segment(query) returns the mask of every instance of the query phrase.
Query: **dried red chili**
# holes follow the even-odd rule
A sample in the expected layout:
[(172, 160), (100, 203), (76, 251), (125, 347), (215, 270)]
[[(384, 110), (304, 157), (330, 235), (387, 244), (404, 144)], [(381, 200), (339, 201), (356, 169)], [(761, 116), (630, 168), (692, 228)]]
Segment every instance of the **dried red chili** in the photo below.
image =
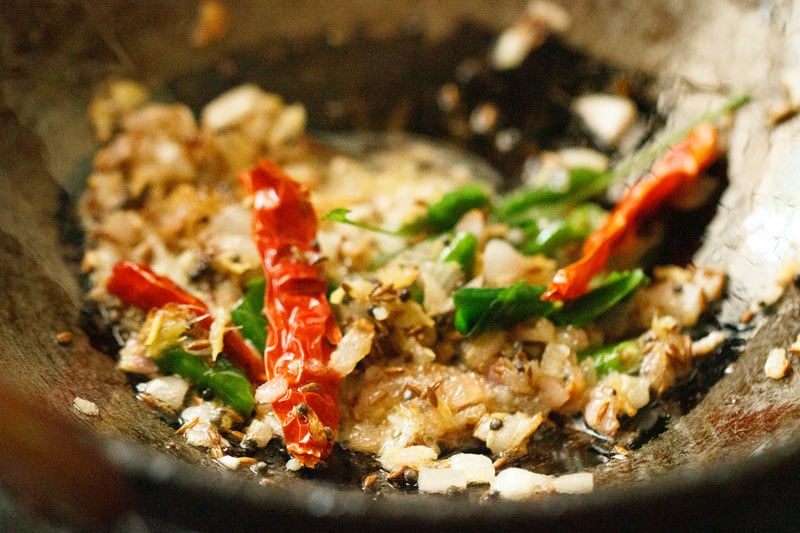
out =
[[(199, 324), (207, 329), (211, 326), (213, 320), (205, 303), (199, 298), (187, 292), (167, 277), (157, 274), (148, 267), (129, 260), (123, 260), (114, 265), (111, 275), (106, 284), (107, 290), (121, 299), (124, 303), (146, 310), (162, 307), (170, 303), (185, 305), (199, 318)], [(236, 330), (227, 330), (223, 337), (223, 351), (233, 364), (245, 372), (251, 382), (258, 384), (263, 383), (266, 379), (263, 360), (245, 341)]]
[(558, 270), (542, 298), (551, 301), (573, 299), (587, 292), (589, 282), (603, 267), (616, 246), (626, 234), (635, 230), (642, 219), (653, 212), (675, 191), (694, 182), (700, 173), (713, 163), (717, 155), (717, 130), (709, 121), (696, 126), (683, 141), (677, 144), (662, 157), (654, 163), (649, 174), (634, 184), (616, 206), (604, 224), (588, 237), (583, 245), (581, 258), (575, 262)]
[(265, 352), (267, 375), (279, 397), (273, 401), (273, 409), (281, 423), (287, 448), (297, 461), (307, 467), (313, 467), (331, 454), (339, 421), (338, 398), (340, 376), (328, 368), (329, 356), (341, 338), (341, 333), (332, 315), (326, 296), (327, 283), (321, 274), (316, 243), (317, 219), (307, 190), (288, 176), (273, 162), (261, 161), (258, 166), (240, 175), (240, 184), (252, 198), (253, 207), (252, 236), (263, 262), (266, 283), (264, 309), (268, 324), (267, 346)]

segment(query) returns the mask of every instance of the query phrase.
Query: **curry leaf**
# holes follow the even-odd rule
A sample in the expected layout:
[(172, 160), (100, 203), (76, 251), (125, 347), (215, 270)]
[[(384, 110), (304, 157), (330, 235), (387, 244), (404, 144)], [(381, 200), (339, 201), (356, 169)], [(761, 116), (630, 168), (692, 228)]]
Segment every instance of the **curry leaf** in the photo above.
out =
[(394, 231), (386, 229), (363, 222), (353, 220), (348, 218), (348, 216), (351, 212), (351, 210), (344, 208), (338, 208), (329, 212), (322, 217), (322, 220), (337, 222), (347, 224), (367, 230), (379, 233), (395, 236), (401, 236), (405, 234), (401, 231)]

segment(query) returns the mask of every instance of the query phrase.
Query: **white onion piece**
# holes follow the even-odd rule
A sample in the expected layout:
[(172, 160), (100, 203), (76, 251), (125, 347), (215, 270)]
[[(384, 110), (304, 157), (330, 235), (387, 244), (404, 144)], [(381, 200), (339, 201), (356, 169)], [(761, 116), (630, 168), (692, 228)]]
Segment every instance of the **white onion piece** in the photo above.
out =
[(442, 262), (438, 261), (431, 261), (420, 264), (420, 276), (424, 289), (424, 300), (423, 305), (428, 315), (433, 316), (444, 314), (454, 309), (453, 301), (450, 295), (457, 286), (464, 281), (464, 275), (459, 264), (453, 261)]
[(272, 379), (267, 381), (258, 387), (255, 392), (255, 401), (260, 404), (272, 404), (284, 395), (288, 388), (288, 384), (286, 380), (283, 376), (278, 375)]
[(464, 214), (453, 229), (457, 232), (467, 232), (476, 236), (478, 240), (482, 240), (486, 229), (486, 215), (482, 210), (474, 209)]
[(93, 402), (89, 400), (85, 399), (81, 397), (75, 397), (73, 400), (73, 406), (76, 410), (85, 415), (90, 416), (95, 416), (99, 415), (99, 409), (97, 405)]
[(498, 473), (491, 485), (490, 490), (497, 493), (504, 498), (514, 500), (525, 500), (538, 493), (546, 493), (555, 491), (552, 476), (535, 473), (521, 468), (508, 468)]
[(589, 130), (602, 144), (612, 147), (616, 145), (635, 122), (638, 114), (635, 103), (629, 98), (605, 94), (587, 94), (576, 99), (573, 103), (573, 110), (580, 118)]
[(491, 483), (495, 476), (495, 471), (492, 460), (488, 456), (477, 454), (462, 453), (454, 455), (450, 458), (450, 465), (452, 469), (464, 471), (466, 478), (466, 483), (471, 484), (476, 484)]
[(719, 299), (722, 295), (726, 280), (726, 273), (711, 268), (701, 267), (693, 271), (692, 282), (700, 287), (706, 299), (712, 301)]
[(648, 404), (650, 400), (650, 383), (648, 379), (644, 377), (634, 376), (617, 372), (611, 372), (600, 381), (598, 385), (612, 388), (616, 392), (611, 396), (616, 405), (616, 412), (630, 416), (634, 416), (638, 410)]
[(211, 218), (208, 228), (211, 235), (208, 241), (208, 247), (216, 260), (230, 269), (243, 271), (260, 264), (260, 258), (250, 235), (251, 211), (241, 204), (232, 204), (223, 208)]
[(786, 356), (786, 349), (776, 347), (771, 349), (768, 354), (764, 367), (764, 371), (768, 378), (777, 380), (782, 379), (787, 373), (791, 365), (790, 362)]
[(306, 122), (306, 112), (304, 107), (299, 104), (285, 106), (280, 112), (276, 118), (269, 133), (268, 142), (270, 146), (276, 147), (289, 142), (298, 137), (305, 130)]
[(467, 484), (467, 477), (464, 470), (449, 468), (432, 468), (424, 467), (419, 470), (417, 483), (419, 492), (430, 493), (447, 493), (451, 488), (462, 489), (466, 488)]
[(592, 474), (588, 472), (578, 472), (580, 473), (567, 474), (553, 478), (551, 482), (556, 492), (571, 494), (582, 494), (592, 492), (594, 484), (594, 479)]
[(224, 455), (216, 460), (227, 468), (231, 470), (237, 470), (240, 465), (240, 459), (236, 457)]
[(145, 348), (139, 341), (137, 335), (133, 335), (127, 339), (124, 346), (120, 349), (117, 367), (123, 371), (128, 372), (145, 375), (150, 375), (158, 372), (158, 367), (152, 358), (146, 357)]
[(201, 122), (203, 126), (215, 130), (221, 130), (235, 126), (245, 121), (257, 112), (276, 112), (280, 107), (280, 99), (273, 95), (267, 94), (255, 85), (243, 85), (224, 93), (205, 106), (202, 112)]
[(570, 14), (563, 8), (554, 2), (543, 1), (534, 1), (529, 3), (525, 14), (502, 32), (495, 43), (490, 56), (492, 67), (498, 70), (510, 70), (518, 67), (532, 51), (543, 43), (550, 32), (564, 32), (571, 24)]
[(181, 418), (185, 425), (183, 429), (183, 435), (188, 443), (194, 446), (207, 448), (231, 446), (229, 441), (220, 435), (218, 430), (214, 424), (220, 420), (222, 411), (209, 402), (205, 402), (199, 405), (188, 407), (181, 412)]
[[(484, 441), (493, 454), (505, 453), (513, 455), (523, 451), (529, 438), (541, 424), (544, 419), (540, 412), (533, 416), (523, 412), (519, 412), (511, 415), (504, 413), (496, 413), (484, 416), (475, 431), (474, 436)], [(503, 424), (497, 429), (491, 429), (491, 421), (494, 417), (501, 420)]]
[(262, 448), (266, 446), (274, 436), (272, 425), (266, 420), (256, 418), (251, 421), (245, 432), (245, 436), (243, 442), (248, 444), (252, 444), (259, 448)]
[(292, 458), (288, 460), (285, 466), (288, 471), (296, 472), (302, 469), (302, 464), (298, 460), (293, 457)]
[(527, 256), (520, 253), (507, 241), (500, 239), (490, 239), (484, 249), (483, 277), (486, 286), (502, 287), (510, 285), (518, 280), (525, 280), (532, 284), (544, 284), (550, 281), (555, 269), (555, 262), (542, 256)]
[(165, 376), (155, 378), (147, 382), (141, 383), (137, 386), (137, 391), (149, 396), (158, 404), (163, 407), (173, 410), (178, 410), (183, 406), (184, 399), (189, 387), (189, 382), (178, 376)]
[(710, 332), (705, 336), (697, 340), (693, 341), (691, 349), (693, 357), (697, 357), (707, 355), (711, 353), (718, 348), (721, 344), (727, 340), (728, 335), (725, 331), (715, 330)]
[(229, 320), (229, 314), (223, 306), (218, 306), (212, 310), (213, 320), (209, 330), (209, 339), (211, 346), (211, 354), (213, 361), (223, 350), (223, 340), (225, 333), (225, 327)]
[(492, 51), (491, 59), (493, 67), (498, 70), (508, 70), (516, 68), (522, 63), (532, 50), (544, 41), (544, 37), (543, 33), (530, 25), (524, 24), (515, 24), (502, 32), (498, 38)]
[(181, 418), (185, 423), (196, 419), (200, 422), (215, 423), (220, 419), (221, 413), (220, 409), (208, 402), (205, 402), (201, 404), (188, 407), (181, 412)]
[(328, 365), (330, 369), (343, 377), (351, 373), (359, 362), (370, 352), (375, 333), (375, 327), (373, 323), (365, 319), (359, 319), (354, 323), (343, 337), (336, 348), (331, 355)]
[(429, 447), (421, 445), (416, 445), (403, 448), (392, 447), (382, 452), (378, 459), (384, 469), (390, 471), (403, 467), (413, 467), (418, 469), (431, 464), (435, 461), (438, 455), (437, 451)]
[(796, 67), (790, 67), (781, 71), (780, 76), (780, 80), (785, 93), (787, 102), (791, 109), (800, 109), (800, 70)]

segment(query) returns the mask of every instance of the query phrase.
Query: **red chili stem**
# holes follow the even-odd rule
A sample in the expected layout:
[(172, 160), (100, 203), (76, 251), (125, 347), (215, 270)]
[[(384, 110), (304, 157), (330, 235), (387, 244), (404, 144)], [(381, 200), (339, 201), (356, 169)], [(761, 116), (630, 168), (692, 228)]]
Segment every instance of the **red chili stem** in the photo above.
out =
[(635, 230), (642, 219), (651, 214), (662, 205), (665, 200), (678, 189), (690, 185), (717, 157), (717, 129), (708, 121), (695, 127), (682, 142), (678, 143), (653, 165), (650, 173), (635, 183), (616, 206), (603, 225), (584, 241), (581, 259), (557, 271), (542, 299), (554, 301), (574, 299), (586, 293), (591, 279), (603, 269), (608, 259), (624, 236)]
[[(106, 284), (107, 290), (118, 297), (126, 304), (145, 310), (162, 307), (170, 303), (187, 305), (199, 319), (198, 323), (208, 330), (214, 322), (207, 306), (201, 299), (185, 291), (169, 278), (158, 274), (148, 267), (129, 260), (123, 260), (114, 265), (111, 275)], [(243, 371), (253, 383), (260, 384), (267, 380), (263, 360), (246, 342), (237, 330), (228, 330), (223, 337), (223, 350), (232, 363)]]

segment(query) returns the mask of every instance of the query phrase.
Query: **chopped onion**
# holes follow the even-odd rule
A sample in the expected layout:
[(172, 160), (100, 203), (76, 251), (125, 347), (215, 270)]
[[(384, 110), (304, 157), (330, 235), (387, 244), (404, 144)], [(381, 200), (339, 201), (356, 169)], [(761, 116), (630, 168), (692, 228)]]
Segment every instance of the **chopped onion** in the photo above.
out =
[(789, 348), (789, 352), (796, 355), (800, 354), (800, 335), (799, 333)]
[(268, 142), (271, 147), (277, 147), (293, 140), (302, 135), (306, 125), (306, 112), (304, 107), (299, 104), (285, 106), (280, 112), (275, 121), (269, 133)]
[(486, 455), (464, 453), (460, 453), (452, 456), (449, 460), (452, 469), (464, 471), (467, 484), (474, 484), (491, 483), (495, 476), (495, 471), (492, 460)]
[(158, 372), (158, 368), (155, 362), (150, 358), (146, 356), (145, 347), (139, 342), (138, 335), (131, 335), (127, 340), (119, 352), (118, 368), (124, 371), (144, 375), (150, 375)]
[(230, 445), (229, 441), (220, 435), (218, 430), (214, 424), (220, 420), (222, 411), (211, 403), (205, 402), (199, 405), (189, 407), (183, 410), (181, 414), (181, 419), (185, 422), (181, 430), (187, 442), (191, 445), (199, 447), (220, 449)]
[(459, 264), (453, 261), (442, 262), (438, 261), (428, 261), (420, 265), (420, 279), (424, 288), (424, 300), (423, 305), (427, 313), (431, 316), (444, 314), (454, 309), (453, 299), (450, 295), (455, 288), (464, 281), (464, 275)]
[(161, 406), (176, 411), (183, 406), (184, 399), (189, 387), (189, 382), (176, 375), (155, 378), (147, 382), (142, 383), (137, 386), (138, 391), (151, 397), (157, 403)]
[(254, 85), (243, 85), (223, 93), (204, 107), (201, 121), (203, 126), (217, 131), (239, 125), (258, 112), (271, 113), (277, 112), (280, 107), (280, 98), (266, 93)]
[(556, 492), (572, 494), (579, 494), (588, 493), (593, 490), (594, 483), (594, 479), (592, 474), (588, 472), (578, 472), (580, 473), (567, 474), (553, 478), (551, 482)]
[(375, 334), (375, 327), (373, 323), (365, 319), (358, 319), (350, 328), (340, 341), (336, 349), (331, 355), (330, 360), (328, 364), (329, 368), (337, 373), (341, 376), (345, 376), (351, 373), (359, 362), (370, 352)]
[(603, 145), (612, 147), (617, 145), (624, 135), (636, 121), (638, 114), (635, 103), (629, 98), (605, 94), (587, 94), (576, 99), (573, 104), (573, 110), (580, 118), (589, 130)]
[(185, 423), (196, 419), (200, 422), (215, 423), (220, 419), (221, 413), (220, 409), (208, 402), (205, 402), (201, 404), (188, 407), (181, 412), (181, 418)]
[(691, 352), (693, 357), (708, 355), (715, 350), (728, 338), (728, 334), (724, 331), (720, 330), (715, 330), (710, 332), (705, 336), (697, 340), (692, 342)]
[(789, 67), (781, 71), (780, 76), (780, 80), (785, 93), (787, 102), (791, 109), (795, 110), (800, 109), (800, 70), (796, 67)]
[(447, 493), (451, 488), (462, 489), (466, 488), (467, 484), (467, 477), (464, 470), (452, 468), (432, 468), (424, 467), (419, 470), (417, 484), (420, 492), (431, 493)]
[(383, 451), (378, 459), (384, 469), (390, 471), (403, 467), (413, 467), (419, 469), (430, 464), (435, 461), (438, 455), (437, 451), (429, 447), (421, 445), (416, 445), (403, 448), (393, 447)]
[(227, 468), (231, 470), (236, 470), (240, 467), (240, 462), (239, 458), (227, 455), (223, 455), (223, 456), (217, 459), (218, 462)]
[(603, 153), (593, 149), (584, 147), (570, 147), (561, 149), (556, 153), (561, 159), (563, 164), (568, 168), (588, 168), (599, 172), (603, 172), (607, 170), (609, 165), (609, 158)]
[(554, 491), (553, 478), (549, 476), (532, 472), (521, 468), (508, 468), (498, 473), (491, 485), (490, 490), (497, 493), (504, 498), (514, 500), (522, 500), (527, 499), (538, 493), (548, 493)]
[(217, 306), (213, 311), (213, 321), (209, 329), (209, 339), (211, 346), (211, 356), (214, 361), (223, 350), (223, 340), (226, 326), (229, 320), (229, 314), (223, 306)]
[(293, 457), (292, 458), (288, 460), (285, 466), (287, 470), (294, 472), (298, 471), (302, 468), (302, 464), (298, 460)]
[(198, 421), (186, 429), (183, 434), (188, 444), (198, 447), (205, 448), (210, 448), (222, 445), (222, 441), (218, 431), (213, 425), (207, 422)]
[(246, 430), (243, 442), (249, 445), (254, 445), (259, 448), (262, 448), (266, 446), (274, 436), (272, 425), (266, 420), (255, 418), (250, 423)]
[(473, 234), (481, 241), (486, 231), (486, 215), (481, 209), (473, 209), (468, 212), (459, 220), (454, 229), (456, 232), (467, 232)]
[[(485, 441), (487, 446), (494, 454), (505, 453), (512, 455), (516, 455), (524, 450), (528, 440), (544, 419), (540, 412), (533, 416), (523, 412), (519, 412), (511, 415), (497, 413), (484, 416), (475, 432), (476, 437)], [(501, 419), (502, 425), (497, 429), (491, 429), (490, 425), (493, 418)]]
[(267, 381), (258, 387), (255, 392), (255, 399), (258, 404), (272, 404), (284, 395), (288, 388), (288, 384), (286, 380), (283, 376), (277, 375), (272, 379)]
[(612, 387), (602, 385), (598, 385), (590, 391), (589, 400), (584, 407), (583, 413), (586, 424), (593, 429), (605, 435), (614, 435), (619, 427), (619, 422), (617, 418), (617, 405), (614, 399), (615, 391)]
[(764, 367), (765, 374), (772, 379), (778, 380), (784, 378), (791, 365), (786, 355), (786, 349), (776, 347), (771, 349), (768, 354)]
[(250, 268), (256, 267), (261, 263), (250, 234), (251, 211), (247, 208), (237, 203), (223, 207), (218, 213), (214, 214), (209, 222), (208, 230), (210, 234), (208, 241), (208, 246), (216, 265), (223, 267), (234, 273), (241, 273)]
[(490, 239), (484, 249), (483, 275), (486, 286), (502, 287), (510, 285), (518, 280), (525, 280), (532, 284), (545, 284), (549, 282), (555, 271), (555, 262), (541, 255), (527, 256), (520, 253), (509, 242), (502, 239)]
[(719, 299), (722, 295), (727, 277), (725, 273), (711, 268), (705, 267), (694, 269), (692, 281), (700, 287), (706, 299), (712, 301)]
[(536, 1), (530, 3), (524, 15), (501, 33), (493, 47), (490, 59), (493, 67), (498, 70), (508, 70), (516, 68), (521, 65), (530, 52), (542, 44), (551, 31), (562, 32), (566, 30), (571, 23), (570, 16), (566, 10), (554, 2)]
[(650, 383), (648, 379), (644, 377), (628, 375), (617, 372), (611, 372), (600, 381), (599, 386), (609, 387), (614, 390), (612, 398), (616, 406), (616, 412), (624, 414), (628, 416), (634, 416), (638, 410), (648, 404), (650, 400)]
[(73, 407), (81, 413), (85, 415), (91, 416), (95, 416), (99, 415), (99, 409), (97, 405), (93, 402), (89, 400), (85, 399), (81, 397), (75, 397), (73, 400)]

